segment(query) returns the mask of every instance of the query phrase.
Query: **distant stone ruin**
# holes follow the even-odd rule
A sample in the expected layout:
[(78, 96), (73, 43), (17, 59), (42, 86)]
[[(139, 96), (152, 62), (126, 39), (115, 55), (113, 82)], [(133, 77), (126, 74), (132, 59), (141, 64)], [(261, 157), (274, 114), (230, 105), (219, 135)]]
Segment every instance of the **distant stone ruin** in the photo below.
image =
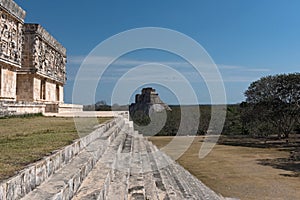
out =
[(61, 110), (82, 110), (82, 106), (64, 104), (63, 93), (63, 88), (66, 81), (66, 49), (51, 35), (39, 24), (30, 24), (24, 23), (26, 12), (12, 0), (0, 0), (0, 91), (0, 100), (1, 104), (0, 115), (6, 115), (6, 113), (15, 113), (20, 114), (25, 113), (50, 112), (57, 112)]
[(137, 111), (140, 111), (147, 115), (151, 114), (151, 112), (161, 112), (165, 110), (167, 111), (171, 111), (171, 108), (160, 99), (156, 90), (150, 87), (146, 88), (143, 88), (141, 92), (141, 94), (137, 94), (135, 97), (135, 103), (132, 103), (129, 107), (129, 111), (131, 115)]

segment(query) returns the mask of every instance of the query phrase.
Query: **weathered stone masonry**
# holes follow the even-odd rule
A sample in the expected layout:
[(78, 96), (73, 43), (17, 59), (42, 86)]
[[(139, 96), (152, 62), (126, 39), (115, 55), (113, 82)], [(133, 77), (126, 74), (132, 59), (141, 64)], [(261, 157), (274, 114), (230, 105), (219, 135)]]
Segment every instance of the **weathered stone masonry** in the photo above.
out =
[(63, 86), (66, 80), (66, 49), (53, 38), (44, 28), (37, 24), (24, 24), (24, 42), (22, 58), (22, 68), (18, 71), (17, 92), (18, 100), (23, 101), (31, 101), (38, 102), (42, 101), (49, 102), (63, 102)]
[(0, 0), (0, 90), (0, 102), (1, 102), (0, 116), (5, 114), (1, 110), (6, 110), (10, 111), (9, 113), (51, 112), (68, 111), (72, 110), (81, 111), (82, 106), (68, 104), (66, 109), (64, 104), (64, 93), (63, 88), (66, 81), (66, 49), (51, 35), (39, 24), (24, 23), (26, 12), (12, 0)]
[(135, 97), (135, 103), (132, 103), (129, 107), (130, 115), (133, 116), (135, 112), (139, 111), (144, 113), (147, 115), (152, 112), (160, 112), (164, 110), (172, 111), (171, 110), (171, 108), (160, 99), (156, 90), (150, 87), (146, 88), (143, 88), (141, 92), (141, 94), (137, 94)]
[(23, 42), (23, 27), (25, 15), (25, 11), (21, 8), (14, 2), (10, 0), (0, 0), (0, 63), (0, 100), (9, 101), (16, 101), (17, 70), (21, 68), (21, 61)]

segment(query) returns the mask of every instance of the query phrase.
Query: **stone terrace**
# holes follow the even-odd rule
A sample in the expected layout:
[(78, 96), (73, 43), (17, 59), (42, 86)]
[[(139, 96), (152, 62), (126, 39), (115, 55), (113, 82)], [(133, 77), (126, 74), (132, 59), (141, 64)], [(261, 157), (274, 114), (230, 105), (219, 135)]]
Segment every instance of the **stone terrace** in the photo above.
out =
[(158, 150), (154, 145), (141, 135), (133, 130), (132, 123), (123, 117), (119, 117), (103, 125), (91, 134), (60, 150), (40, 161), (31, 165), (14, 177), (0, 184), (0, 200), (7, 200), (19, 199), (28, 200), (44, 199), (51, 200), (65, 200), (69, 199), (80, 200), (105, 200), (126, 199), (130, 200), (147, 199), (161, 200), (176, 199), (193, 199), (197, 200), (201, 199), (214, 200), (225, 199), (207, 187), (187, 171), (165, 154)]

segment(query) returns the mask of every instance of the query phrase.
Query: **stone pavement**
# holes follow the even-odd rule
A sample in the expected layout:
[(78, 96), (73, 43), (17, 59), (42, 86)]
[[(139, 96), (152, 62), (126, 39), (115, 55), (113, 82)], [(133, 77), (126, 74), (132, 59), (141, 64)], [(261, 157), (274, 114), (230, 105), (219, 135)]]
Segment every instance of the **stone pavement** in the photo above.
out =
[[(41, 178), (41, 170), (35, 165), (35, 173), (31, 176), (30, 183), (25, 183), (26, 173), (21, 174), (20, 179), (15, 177), (11, 180), (22, 180), (18, 182), (9, 181), (5, 184), (0, 184), (0, 199), (7, 200), (17, 199), (30, 200), (65, 200), (69, 199), (78, 200), (117, 200), (121, 199), (128, 200), (165, 200), (172, 199), (176, 200), (189, 199), (220, 200), (225, 198), (217, 194), (209, 188), (174, 161), (168, 156), (160, 151), (149, 141), (133, 129), (132, 123), (122, 117), (120, 117), (102, 126), (97, 130), (79, 141), (81, 145), (75, 150), (68, 146), (68, 151), (64, 150), (60, 159), (64, 161), (59, 165), (51, 162), (52, 157), (44, 168), (43, 178)], [(26, 189), (23, 185), (32, 185)]]

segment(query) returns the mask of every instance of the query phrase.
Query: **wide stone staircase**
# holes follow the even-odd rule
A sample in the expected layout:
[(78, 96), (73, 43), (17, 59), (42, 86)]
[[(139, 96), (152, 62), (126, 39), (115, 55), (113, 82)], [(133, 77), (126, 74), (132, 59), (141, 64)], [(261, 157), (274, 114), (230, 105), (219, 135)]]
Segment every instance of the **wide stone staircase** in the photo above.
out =
[(193, 199), (198, 200), (202, 199), (209, 200), (226, 199), (211, 190), (187, 171), (165, 154), (160, 151), (149, 141), (133, 129), (132, 123), (125, 119), (120, 117), (99, 127), (96, 131), (39, 162), (34, 164), (21, 172), (16, 176), (4, 183), (0, 184), (0, 199), (7, 200), (17, 199), (30, 200), (65, 200), (69, 199), (78, 200), (144, 200)]

